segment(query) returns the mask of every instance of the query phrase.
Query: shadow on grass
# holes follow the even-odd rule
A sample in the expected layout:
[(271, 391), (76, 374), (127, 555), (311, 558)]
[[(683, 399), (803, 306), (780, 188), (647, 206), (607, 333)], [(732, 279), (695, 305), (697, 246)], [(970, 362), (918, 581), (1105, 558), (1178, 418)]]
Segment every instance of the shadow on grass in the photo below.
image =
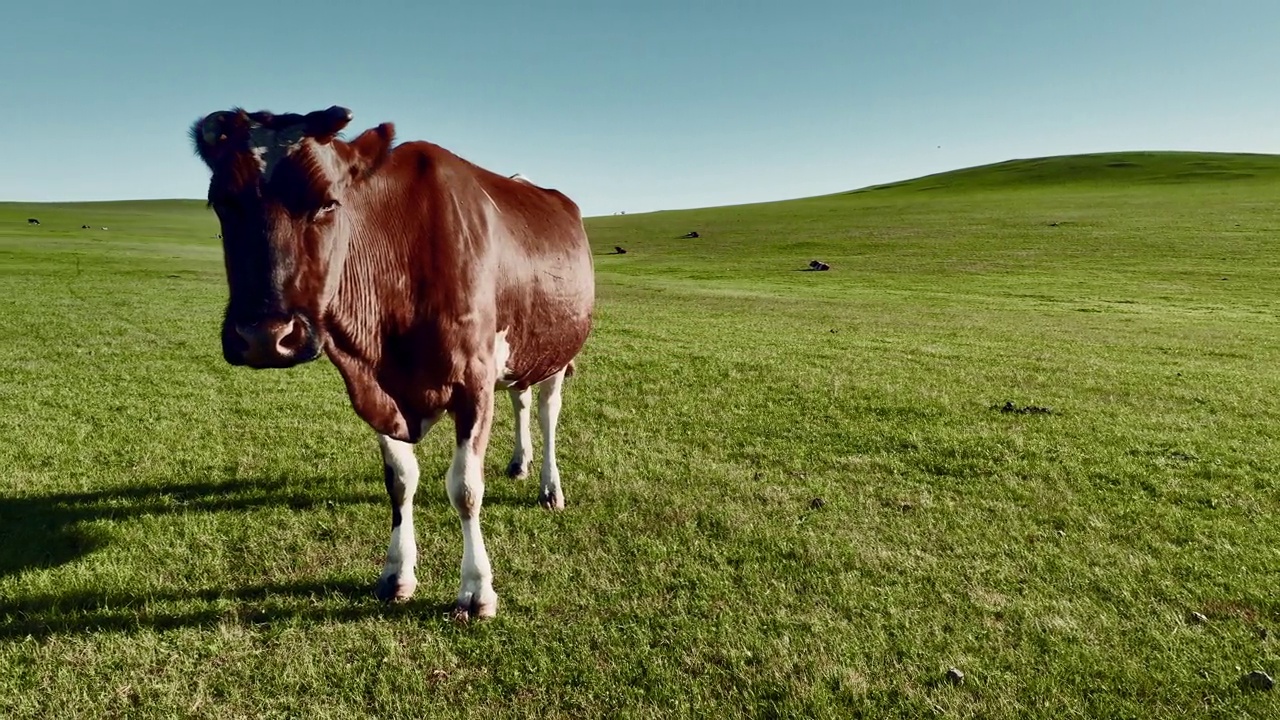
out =
[(340, 580), (306, 580), (252, 585), (231, 589), (203, 589), (175, 592), (104, 592), (82, 591), (61, 594), (31, 595), (18, 599), (0, 601), (0, 639), (33, 637), (44, 638), (56, 635), (211, 627), (224, 623), (261, 626), (348, 622), (369, 618), (408, 614), (416, 618), (445, 620), (453, 609), (452, 603), (432, 603), (420, 600), (390, 607), (372, 597), (373, 582)]
[[(0, 598), (0, 638), (36, 637), (105, 631), (125, 632), (211, 626), (225, 622), (245, 624), (279, 624), (340, 622), (405, 613), (424, 619), (449, 615), (453, 604), (433, 604), (421, 600), (389, 607), (373, 598), (374, 576), (359, 580), (305, 580), (169, 592), (151, 589), (136, 592), (75, 590)], [(170, 513), (220, 512), (282, 506), (302, 510), (350, 504), (387, 504), (382, 488), (372, 482), (341, 489), (324, 480), (302, 481), (250, 479), (232, 481), (113, 489), (93, 492), (0, 497), (0, 579), (31, 569), (56, 567), (81, 557), (106, 544), (108, 532), (100, 521), (123, 521), (140, 516)], [(504, 481), (494, 478), (485, 504), (536, 507), (537, 483)]]
[(126, 488), (80, 493), (0, 497), (0, 579), (34, 568), (56, 567), (81, 557), (106, 543), (105, 533), (90, 524), (97, 520), (119, 521), (141, 516), (175, 513), (232, 511), (285, 505), (296, 509), (386, 501), (372, 484), (362, 493), (353, 488), (337, 492), (316, 492), (317, 486), (328, 484), (319, 480), (304, 483), (286, 482), (281, 479), (247, 479), (234, 481)]

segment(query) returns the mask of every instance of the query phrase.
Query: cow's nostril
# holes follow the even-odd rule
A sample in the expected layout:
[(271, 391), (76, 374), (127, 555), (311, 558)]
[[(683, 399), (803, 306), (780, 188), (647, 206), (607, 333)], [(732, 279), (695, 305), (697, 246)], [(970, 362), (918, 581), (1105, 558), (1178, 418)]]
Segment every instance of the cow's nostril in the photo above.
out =
[(306, 331), (303, 324), (292, 319), (281, 327), (278, 335), (277, 350), (281, 355), (290, 355), (302, 348), (306, 340)]

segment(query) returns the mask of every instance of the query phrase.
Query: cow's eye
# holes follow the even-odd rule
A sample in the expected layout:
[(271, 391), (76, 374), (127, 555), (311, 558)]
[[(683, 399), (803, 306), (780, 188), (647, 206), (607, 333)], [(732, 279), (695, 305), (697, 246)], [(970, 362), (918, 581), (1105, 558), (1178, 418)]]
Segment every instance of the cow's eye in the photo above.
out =
[(320, 205), (313, 213), (311, 217), (311, 222), (316, 222), (325, 219), (333, 213), (340, 205), (338, 201), (330, 199)]

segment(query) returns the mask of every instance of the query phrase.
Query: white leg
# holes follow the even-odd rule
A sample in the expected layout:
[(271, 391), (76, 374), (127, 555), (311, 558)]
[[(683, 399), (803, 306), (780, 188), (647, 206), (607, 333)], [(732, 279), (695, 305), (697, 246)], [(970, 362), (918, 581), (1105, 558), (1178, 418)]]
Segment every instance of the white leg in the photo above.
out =
[(481, 530), (480, 517), (484, 494), (483, 465), (493, 411), (493, 390), (491, 383), (480, 392), (471, 412), (462, 413), (470, 418), (455, 416), (458, 439), (447, 482), (448, 495), (459, 516), (463, 538), (463, 554), (461, 566), (461, 583), (454, 616), (461, 619), (493, 617), (496, 613), (498, 599), (492, 585), (492, 571)]
[(393, 439), (384, 435), (378, 435), (384, 467), (384, 478), (391, 504), (392, 526), (390, 542), (383, 571), (375, 589), (375, 595), (385, 602), (401, 602), (409, 599), (417, 588), (415, 571), (417, 556), (412, 504), (419, 478), (419, 467), (411, 444)]
[(555, 455), (556, 443), (556, 431), (561, 405), (561, 397), (565, 372), (563, 369), (555, 375), (539, 383), (538, 399), (539, 409), (538, 416), (543, 439), (543, 459), (539, 500), (542, 506), (549, 509), (560, 510), (564, 508), (565, 500), (561, 484)]
[(515, 435), (513, 456), (507, 470), (508, 477), (519, 479), (527, 478), (529, 466), (533, 452), (530, 424), (530, 409), (532, 402), (532, 390), (527, 388), (523, 390), (519, 390), (513, 387), (509, 391), (515, 419)]

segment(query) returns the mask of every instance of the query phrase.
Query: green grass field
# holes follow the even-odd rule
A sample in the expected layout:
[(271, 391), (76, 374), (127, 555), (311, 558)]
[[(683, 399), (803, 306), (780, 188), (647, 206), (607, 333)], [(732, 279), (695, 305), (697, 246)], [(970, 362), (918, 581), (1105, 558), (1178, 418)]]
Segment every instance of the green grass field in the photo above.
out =
[[(1280, 156), (1127, 153), (1013, 162), (838, 195), (761, 205), (590, 219), (599, 293), (596, 329), (567, 388), (559, 443), (568, 510), (558, 515), (537, 508), (537, 481), (503, 477), (511, 449), (509, 403), (500, 396), (483, 521), (501, 603), (497, 619), (460, 627), (446, 617), (457, 588), (461, 537), (443, 487), (453, 432), (439, 428), (420, 445), (418, 594), (407, 606), (383, 607), (370, 593), (386, 548), (389, 518), (375, 437), (350, 410), (340, 378), (326, 360), (281, 373), (225, 366), (217, 339), (225, 290), (215, 217), (198, 201), (0, 206), (0, 717), (810, 717), (1277, 718), (1280, 695), (1239, 686), (1252, 669), (1280, 676)], [(1004, 403), (1051, 408), (1049, 415), (999, 412)], [(831, 263), (832, 272), (802, 272), (812, 258)]]

